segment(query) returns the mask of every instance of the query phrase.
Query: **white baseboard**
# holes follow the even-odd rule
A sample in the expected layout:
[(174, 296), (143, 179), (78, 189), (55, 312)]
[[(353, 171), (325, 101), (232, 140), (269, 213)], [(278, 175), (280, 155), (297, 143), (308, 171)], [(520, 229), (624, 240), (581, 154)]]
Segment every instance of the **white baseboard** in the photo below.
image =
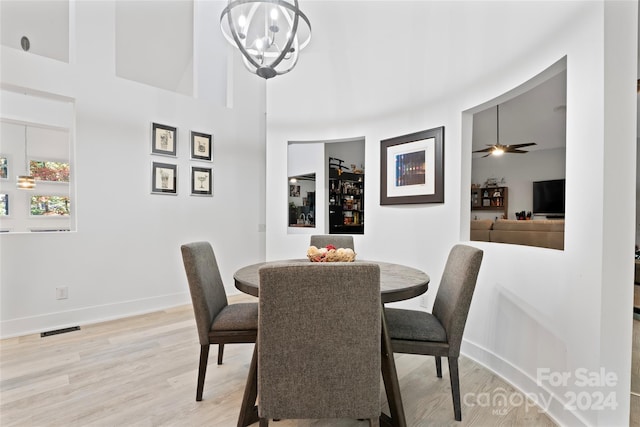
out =
[(538, 401), (547, 403), (545, 408), (534, 409), (544, 412), (555, 422), (559, 425), (582, 426), (587, 426), (591, 425), (579, 412), (567, 410), (563, 401), (554, 392), (539, 384), (537, 380), (507, 360), (498, 356), (484, 347), (478, 344), (467, 340), (463, 340), (461, 351), (463, 355), (471, 359), (496, 375), (511, 385), (525, 397), (535, 397), (539, 399)]
[(0, 322), (0, 339), (33, 334), (76, 326), (80, 326), (148, 313), (186, 304), (191, 304), (190, 294), (186, 292), (159, 296), (147, 298), (93, 306), (33, 316), (7, 320)]

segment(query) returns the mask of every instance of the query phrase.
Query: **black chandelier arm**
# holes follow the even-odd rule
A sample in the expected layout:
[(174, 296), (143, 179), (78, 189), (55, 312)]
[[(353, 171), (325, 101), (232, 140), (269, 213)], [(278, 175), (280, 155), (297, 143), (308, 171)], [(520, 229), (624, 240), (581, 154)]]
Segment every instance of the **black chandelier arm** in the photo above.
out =
[(252, 2), (249, 0), (237, 0), (233, 2), (228, 4), (223, 11), (221, 16), (227, 15), (228, 23), (231, 34), (237, 46), (243, 55), (254, 67), (259, 68), (261, 65), (256, 62), (246, 50), (238, 37), (237, 32), (233, 23), (231, 13), (231, 9), (237, 5)]
[[(245, 64), (250, 71), (266, 79), (289, 72), (297, 63), (299, 52), (309, 43), (311, 35), (311, 25), (309, 19), (299, 8), (299, 1), (295, 0), (291, 3), (280, 0), (267, 1), (263, 0), (231, 0), (223, 10), (221, 16), (221, 26), (226, 13), (228, 27), (231, 37), (245, 60)], [(284, 22), (291, 26), (290, 34), (283, 49), (279, 50), (275, 31), (271, 28), (266, 36), (268, 45), (264, 50), (257, 49), (255, 54), (250, 53), (243, 43), (235, 25), (232, 15), (232, 9), (244, 5), (255, 4), (258, 8), (266, 3), (270, 3), (275, 7), (280, 7), (286, 9), (283, 15)], [(298, 33), (300, 18), (306, 23), (309, 33), (302, 43)], [(288, 63), (288, 68), (281, 71), (275, 70), (285, 59), (292, 61)], [(273, 54), (279, 52), (277, 56), (272, 62), (265, 62), (266, 59), (273, 58)], [(293, 58), (289, 55), (295, 51)], [(294, 16), (291, 22), (291, 12)], [(275, 47), (275, 53), (270, 49)], [(270, 33), (272, 40), (268, 40)], [(296, 43), (296, 47), (291, 48)], [(250, 12), (249, 16), (254, 15)]]
[[(288, 39), (287, 43), (281, 52), (279, 56), (270, 64), (270, 68), (275, 69), (280, 63), (284, 58), (293, 43), (294, 38), (297, 36), (297, 32), (299, 19), (299, 14), (301, 13), (298, 6), (298, 0), (294, 0), (295, 4), (295, 8), (294, 13), (295, 13), (294, 20), (291, 32), (291, 36)], [(283, 74), (281, 73), (275, 72), (278, 74)], [(275, 35), (274, 38), (275, 41)]]

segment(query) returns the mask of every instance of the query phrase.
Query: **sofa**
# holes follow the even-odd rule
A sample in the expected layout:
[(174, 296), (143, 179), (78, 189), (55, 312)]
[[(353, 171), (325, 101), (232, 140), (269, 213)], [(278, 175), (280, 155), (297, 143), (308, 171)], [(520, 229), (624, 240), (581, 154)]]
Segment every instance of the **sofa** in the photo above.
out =
[(540, 247), (564, 250), (564, 220), (511, 220), (499, 219), (494, 222), (493, 220), (472, 220), (470, 230), (470, 239), (473, 241), (482, 241), (523, 245)]

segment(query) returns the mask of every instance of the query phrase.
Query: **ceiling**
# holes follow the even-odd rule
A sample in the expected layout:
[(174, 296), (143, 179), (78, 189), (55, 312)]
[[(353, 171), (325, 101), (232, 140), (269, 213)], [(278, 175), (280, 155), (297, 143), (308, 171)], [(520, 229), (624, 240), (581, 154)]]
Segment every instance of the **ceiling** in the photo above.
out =
[[(528, 151), (565, 147), (566, 143), (566, 70), (542, 83), (529, 91), (499, 105), (499, 140), (502, 145), (536, 142), (535, 146), (523, 148)], [(474, 114), (473, 127), (472, 147), (474, 151), (486, 148), (496, 143), (497, 122), (496, 117), (496, 107), (495, 106)], [(474, 157), (481, 157), (486, 153), (475, 153)]]

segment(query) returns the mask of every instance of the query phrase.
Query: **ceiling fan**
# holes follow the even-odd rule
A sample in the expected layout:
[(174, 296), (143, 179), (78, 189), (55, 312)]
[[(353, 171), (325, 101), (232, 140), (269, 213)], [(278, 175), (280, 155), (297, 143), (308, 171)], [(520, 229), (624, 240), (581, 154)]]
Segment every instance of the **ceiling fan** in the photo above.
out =
[(488, 153), (482, 158), (492, 155), (499, 156), (505, 153), (527, 153), (529, 152), (521, 149), (522, 148), (537, 144), (535, 142), (518, 144), (508, 145), (504, 145), (500, 144), (499, 135), (499, 104), (496, 107), (496, 117), (497, 123), (496, 140), (496, 144), (487, 144), (488, 148), (480, 150), (473, 151), (473, 153)]

